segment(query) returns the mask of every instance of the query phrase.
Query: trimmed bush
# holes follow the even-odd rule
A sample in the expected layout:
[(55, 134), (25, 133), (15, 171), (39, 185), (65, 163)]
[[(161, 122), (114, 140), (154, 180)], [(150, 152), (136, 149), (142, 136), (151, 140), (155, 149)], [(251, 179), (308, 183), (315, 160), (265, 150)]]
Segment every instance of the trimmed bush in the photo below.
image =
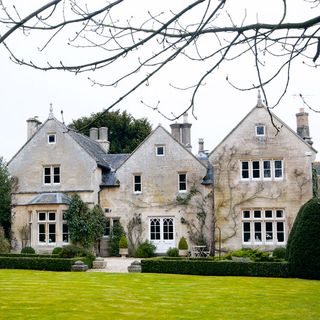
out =
[(29, 257), (6, 257), (0, 256), (0, 268), (5, 269), (25, 269), (36, 270), (59, 271), (70, 271), (72, 266), (76, 260), (82, 260), (86, 264), (92, 264), (92, 261), (88, 260), (87, 257), (75, 258), (70, 259), (60, 258), (51, 258)]
[(142, 272), (147, 273), (161, 273), (182, 274), (199, 275), (222, 276), (245, 276), (268, 277), (281, 277), (285, 278), (289, 276), (288, 269), (288, 264), (285, 262), (262, 262), (258, 263), (254, 262), (245, 263), (228, 261), (197, 260), (185, 259), (167, 259), (155, 258), (153, 259), (146, 259), (141, 261)]
[(310, 279), (320, 279), (320, 223), (320, 198), (313, 198), (301, 207), (299, 211), (288, 239), (287, 250), (287, 255), (291, 274), (295, 277)]
[(242, 249), (240, 250), (233, 251), (224, 256), (223, 255), (223, 259), (231, 260), (233, 256), (234, 257), (248, 258), (251, 260), (255, 262), (275, 262), (278, 260), (270, 255), (270, 252), (265, 252), (255, 249)]
[(59, 257), (63, 258), (67, 258), (80, 257), (89, 255), (88, 251), (81, 247), (73, 245), (68, 245), (63, 247), (59, 254)]
[(181, 238), (178, 244), (178, 249), (181, 250), (188, 250), (188, 244), (185, 237), (181, 237)]
[(155, 254), (156, 248), (153, 244), (146, 240), (143, 243), (139, 244), (134, 254), (135, 257), (144, 258), (153, 257)]
[(21, 252), (23, 254), (35, 254), (35, 250), (31, 247), (29, 246), (27, 246), (23, 248), (22, 247)]
[(124, 249), (128, 248), (128, 241), (125, 235), (126, 234), (123, 234), (120, 239), (119, 242), (119, 248)]
[(275, 258), (282, 259), (284, 260), (286, 257), (286, 248), (284, 247), (278, 247), (273, 250), (272, 256)]
[(179, 249), (177, 248), (172, 248), (170, 247), (167, 251), (167, 253), (166, 251), (167, 256), (172, 257), (178, 257), (179, 255)]
[(52, 254), (55, 255), (56, 255), (60, 254), (63, 249), (62, 247), (56, 247), (52, 250)]

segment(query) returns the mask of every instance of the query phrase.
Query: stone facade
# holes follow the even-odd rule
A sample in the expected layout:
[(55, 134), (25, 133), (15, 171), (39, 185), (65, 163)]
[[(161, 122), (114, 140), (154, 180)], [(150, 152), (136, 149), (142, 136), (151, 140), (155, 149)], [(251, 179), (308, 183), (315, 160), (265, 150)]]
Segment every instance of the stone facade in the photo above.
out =
[[(238, 249), (242, 247), (257, 247), (263, 249), (271, 249), (277, 246), (285, 246), (290, 231), (296, 215), (301, 205), (312, 197), (312, 175), (311, 168), (316, 152), (307, 141), (301, 138), (272, 113), (273, 126), (268, 110), (260, 103), (254, 108), (222, 142), (212, 151), (209, 158), (214, 167), (215, 177), (215, 209), (217, 225), (222, 230), (222, 246), (225, 250)], [(275, 127), (281, 128), (279, 133)]]
[[(37, 118), (28, 119), (28, 140), (7, 165), (14, 181), (12, 219), (12, 229), (18, 249), (29, 244), (39, 252), (50, 252), (56, 246), (62, 246), (70, 242), (67, 225), (62, 213), (67, 210), (71, 195), (77, 193), (90, 206), (100, 204), (109, 222), (100, 245), (100, 255), (109, 255), (108, 243), (112, 227), (120, 222), (129, 237), (131, 253), (140, 241), (148, 240), (155, 244), (158, 253), (163, 254), (171, 247), (176, 247), (181, 237), (186, 237), (190, 246), (206, 243), (207, 249), (212, 249), (215, 240), (216, 250), (220, 245), (224, 251), (248, 247), (257, 247), (263, 249), (272, 249), (277, 246), (285, 246), (291, 228), (300, 206), (312, 197), (312, 165), (316, 152), (312, 147), (307, 115), (302, 109), (297, 115), (298, 135), (273, 114), (271, 122), (269, 113), (259, 99), (257, 105), (208, 156), (203, 147), (203, 139), (199, 139), (199, 153), (195, 157), (191, 152), (191, 125), (185, 115), (183, 123), (171, 124), (171, 134), (159, 125), (132, 154), (109, 154), (108, 128), (91, 128), (90, 138), (69, 129), (54, 117), (51, 110), (48, 118), (42, 125)], [(279, 132), (274, 127), (282, 128)]]

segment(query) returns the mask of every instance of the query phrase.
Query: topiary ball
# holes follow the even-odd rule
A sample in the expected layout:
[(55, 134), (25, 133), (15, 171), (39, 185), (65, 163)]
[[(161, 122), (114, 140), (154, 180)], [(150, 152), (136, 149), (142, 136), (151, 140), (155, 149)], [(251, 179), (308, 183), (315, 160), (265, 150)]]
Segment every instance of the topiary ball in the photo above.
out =
[(295, 277), (310, 279), (320, 279), (320, 204), (320, 198), (313, 198), (301, 207), (299, 211), (288, 239), (287, 252), (287, 256), (291, 274)]
[(35, 250), (31, 247), (29, 246), (27, 246), (21, 249), (21, 254), (35, 254)]

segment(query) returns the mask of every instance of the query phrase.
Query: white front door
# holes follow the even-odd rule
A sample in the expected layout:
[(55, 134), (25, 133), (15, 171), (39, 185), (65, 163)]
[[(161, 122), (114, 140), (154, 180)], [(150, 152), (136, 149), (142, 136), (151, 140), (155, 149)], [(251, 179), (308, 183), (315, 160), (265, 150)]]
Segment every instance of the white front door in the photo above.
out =
[(149, 236), (150, 242), (156, 246), (156, 253), (165, 253), (171, 246), (171, 248), (175, 247), (174, 217), (154, 217), (149, 219)]

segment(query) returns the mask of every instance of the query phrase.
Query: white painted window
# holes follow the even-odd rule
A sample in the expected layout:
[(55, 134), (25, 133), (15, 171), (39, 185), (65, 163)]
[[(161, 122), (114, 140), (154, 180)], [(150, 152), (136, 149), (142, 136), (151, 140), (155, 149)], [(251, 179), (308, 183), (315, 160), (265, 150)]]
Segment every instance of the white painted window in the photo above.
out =
[(259, 124), (255, 126), (255, 132), (256, 136), (263, 137), (261, 136), (265, 136), (265, 126), (261, 124)]
[(49, 133), (47, 136), (47, 140), (48, 144), (55, 144), (56, 142), (56, 134), (54, 133)]
[(156, 253), (164, 253), (171, 247), (175, 247), (175, 232), (174, 217), (149, 217), (149, 238), (150, 242), (156, 246)]
[(55, 244), (56, 242), (56, 212), (46, 211), (40, 211), (42, 212), (38, 212), (38, 240), (39, 244)]
[(241, 175), (240, 173), (241, 180), (283, 180), (283, 160), (274, 160), (268, 159), (266, 160), (249, 160), (241, 161), (240, 167)]
[(285, 245), (285, 215), (283, 209), (247, 209), (242, 211), (242, 240), (244, 245)]
[(60, 166), (45, 166), (43, 169), (43, 183), (46, 184), (60, 184)]
[(187, 190), (187, 174), (185, 173), (179, 173), (178, 176), (178, 180), (179, 180), (178, 182), (179, 192), (186, 192)]
[(103, 236), (109, 238), (112, 233), (114, 227), (118, 224), (120, 224), (120, 218), (116, 217), (108, 217), (106, 221), (106, 225), (105, 229), (104, 234)]
[(135, 174), (133, 177), (133, 189), (134, 193), (142, 193), (142, 176), (139, 174)]
[(156, 156), (165, 156), (165, 146), (163, 145), (160, 145), (156, 146)]

